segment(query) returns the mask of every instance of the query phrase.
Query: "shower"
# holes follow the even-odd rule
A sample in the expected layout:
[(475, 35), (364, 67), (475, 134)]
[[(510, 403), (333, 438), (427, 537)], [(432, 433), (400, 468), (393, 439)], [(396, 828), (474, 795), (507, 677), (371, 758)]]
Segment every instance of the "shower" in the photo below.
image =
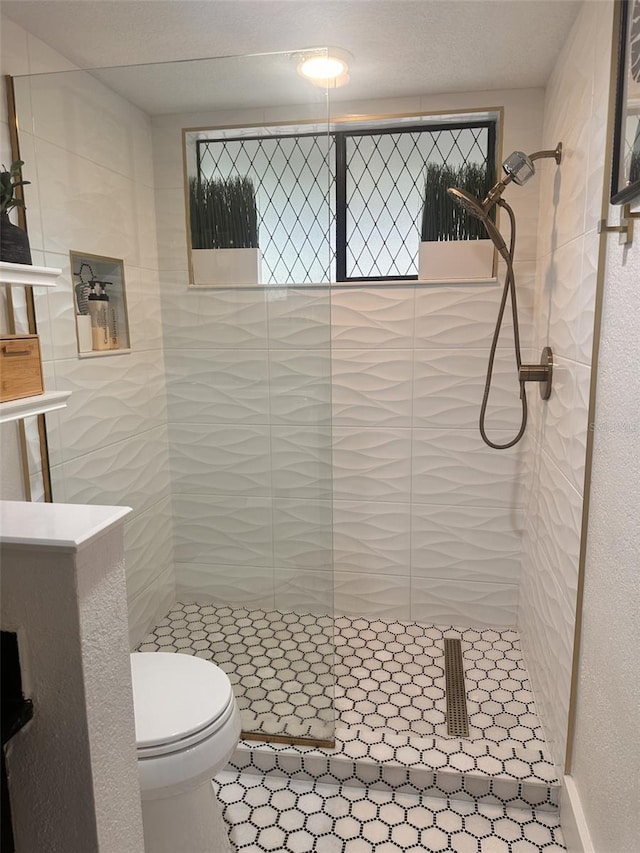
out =
[[(529, 155), (519, 151), (512, 152), (502, 165), (506, 176), (494, 185), (482, 201), (460, 188), (449, 188), (448, 193), (468, 214), (477, 218), (483, 223), (488, 235), (506, 264), (507, 272), (490, 351), (479, 421), (480, 434), (487, 445), (495, 449), (507, 449), (518, 443), (524, 434), (527, 422), (527, 403), (525, 383), (529, 381), (540, 382), (540, 392), (543, 399), (548, 399), (551, 392), (553, 361), (552, 352), (549, 347), (543, 348), (540, 364), (522, 364), (515, 278), (513, 266), (516, 238), (516, 224), (514, 212), (508, 203), (502, 198), (502, 194), (509, 183), (524, 184), (535, 174), (534, 160), (552, 157), (559, 166), (562, 155), (562, 142), (553, 150), (542, 150)], [(495, 356), (507, 301), (510, 294), (511, 300), (514, 334), (515, 357), (518, 374), (522, 411), (521, 424), (517, 434), (511, 441), (499, 445), (487, 436), (485, 426), (486, 413), (491, 386)], [(507, 212), (510, 222), (510, 238), (508, 247), (491, 215), (495, 206), (499, 206)]]

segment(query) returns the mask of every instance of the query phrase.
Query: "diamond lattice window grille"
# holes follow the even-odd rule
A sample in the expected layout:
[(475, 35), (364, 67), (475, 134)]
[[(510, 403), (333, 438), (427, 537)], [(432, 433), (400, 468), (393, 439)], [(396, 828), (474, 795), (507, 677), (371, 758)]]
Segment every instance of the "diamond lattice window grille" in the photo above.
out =
[(417, 277), (417, 269), (425, 164), (429, 162), (459, 166), (469, 163), (486, 164), (489, 156), (489, 128), (485, 125), (480, 127), (469, 126), (432, 130), (422, 128), (396, 132), (358, 133), (346, 134), (346, 279), (362, 279)]
[(335, 280), (335, 173), (334, 138), (326, 134), (302, 135), (201, 141), (199, 145), (199, 165), (201, 177), (224, 178), (237, 174), (251, 177), (256, 191), (259, 221), (259, 241), (262, 257), (262, 280), (264, 284), (303, 283), (323, 283)]
[(469, 163), (486, 164), (494, 158), (495, 122), (463, 122), (459, 124), (427, 125), (388, 129), (342, 131), (329, 134), (305, 134), (199, 140), (198, 145), (199, 174), (204, 178), (225, 178), (235, 174), (251, 176), (255, 186), (258, 205), (263, 284), (336, 282), (336, 270), (341, 271), (339, 280), (416, 279), (425, 164), (431, 162), (459, 166)]

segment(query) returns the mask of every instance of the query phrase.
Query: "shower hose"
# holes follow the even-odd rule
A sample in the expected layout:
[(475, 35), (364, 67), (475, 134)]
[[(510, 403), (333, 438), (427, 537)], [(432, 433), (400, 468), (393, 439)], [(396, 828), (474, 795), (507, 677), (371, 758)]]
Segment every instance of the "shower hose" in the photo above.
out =
[(494, 442), (487, 436), (485, 426), (486, 413), (491, 386), (496, 351), (504, 316), (508, 295), (511, 299), (516, 367), (519, 375), (522, 361), (521, 356), (519, 327), (514, 269), (513, 264), (516, 236), (516, 227), (515, 216), (510, 206), (502, 198), (496, 203), (507, 211), (510, 221), (510, 244), (508, 250), (501, 249), (500, 253), (506, 263), (507, 269), (503, 291), (490, 351), (484, 390), (479, 419), (479, 427), (482, 438), (487, 445), (495, 449), (507, 449), (518, 443), (525, 433), (528, 415), (525, 383), (520, 380), (520, 395), (522, 410), (521, 426), (516, 436), (509, 442), (502, 444)]

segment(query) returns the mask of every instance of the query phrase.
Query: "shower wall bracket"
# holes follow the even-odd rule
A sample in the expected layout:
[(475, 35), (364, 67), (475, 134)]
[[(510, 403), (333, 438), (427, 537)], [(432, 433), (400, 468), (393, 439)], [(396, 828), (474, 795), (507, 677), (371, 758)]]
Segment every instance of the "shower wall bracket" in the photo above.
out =
[(551, 348), (547, 346), (542, 351), (541, 358), (539, 364), (524, 364), (520, 366), (519, 375), (519, 381), (522, 383), (532, 381), (540, 383), (540, 394), (542, 399), (546, 400), (550, 398), (552, 387), (553, 365), (553, 354)]
[(633, 241), (634, 219), (640, 219), (640, 211), (631, 211), (630, 203), (622, 206), (620, 224), (616, 226), (614, 225), (608, 225), (606, 219), (599, 220), (597, 227), (598, 234), (605, 233), (619, 233), (619, 245), (627, 246), (631, 245)]

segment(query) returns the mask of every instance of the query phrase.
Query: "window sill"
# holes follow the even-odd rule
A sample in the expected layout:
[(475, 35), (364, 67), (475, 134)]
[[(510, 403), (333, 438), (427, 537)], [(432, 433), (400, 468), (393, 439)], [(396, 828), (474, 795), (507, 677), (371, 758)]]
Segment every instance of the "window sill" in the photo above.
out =
[(422, 288), (450, 286), (493, 286), (498, 284), (498, 277), (480, 278), (425, 280), (408, 279), (404, 280), (391, 279), (387, 280), (354, 281), (310, 283), (299, 283), (291, 282), (284, 284), (223, 284), (197, 285), (189, 284), (188, 289), (193, 291), (232, 290), (255, 290), (274, 291), (286, 289), (303, 289), (316, 290), (354, 288), (385, 288), (396, 287), (405, 288), (409, 287)]

